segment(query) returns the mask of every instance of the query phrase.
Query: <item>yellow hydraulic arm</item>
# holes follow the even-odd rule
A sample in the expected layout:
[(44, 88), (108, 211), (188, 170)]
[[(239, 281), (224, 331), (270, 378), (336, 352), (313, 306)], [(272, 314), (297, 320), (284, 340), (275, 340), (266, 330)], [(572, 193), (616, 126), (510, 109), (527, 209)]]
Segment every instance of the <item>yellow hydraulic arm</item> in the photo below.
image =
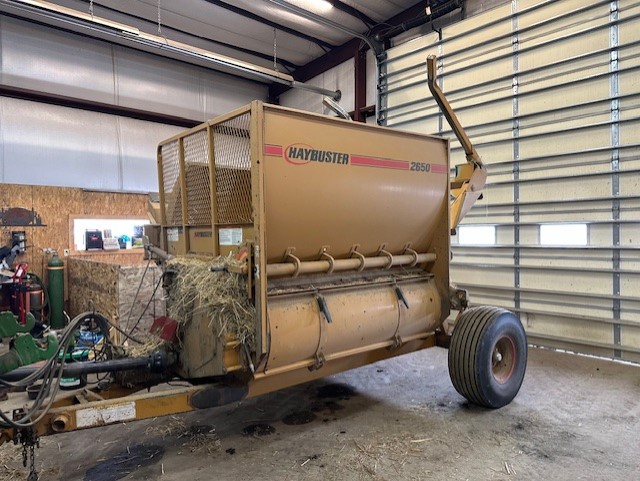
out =
[(484, 165), (442, 91), (436, 83), (436, 57), (432, 55), (427, 58), (428, 87), (464, 150), (466, 155), (467, 164), (456, 165), (456, 175), (450, 184), (450, 191), (452, 198), (450, 209), (450, 228), (452, 232), (480, 196), (486, 182), (487, 172)]

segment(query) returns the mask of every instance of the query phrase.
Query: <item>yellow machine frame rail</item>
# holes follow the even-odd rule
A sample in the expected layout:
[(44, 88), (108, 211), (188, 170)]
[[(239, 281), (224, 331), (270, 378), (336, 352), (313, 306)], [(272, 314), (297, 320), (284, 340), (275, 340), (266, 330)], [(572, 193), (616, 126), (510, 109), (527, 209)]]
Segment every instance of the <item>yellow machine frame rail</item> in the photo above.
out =
[(441, 89), (437, 84), (437, 59), (434, 55), (427, 57), (428, 87), (434, 98), (448, 122), (466, 154), (467, 164), (456, 165), (456, 175), (450, 184), (450, 193), (452, 197), (450, 212), (450, 227), (452, 231), (456, 228), (462, 219), (480, 197), (486, 182), (487, 174), (486, 168)]

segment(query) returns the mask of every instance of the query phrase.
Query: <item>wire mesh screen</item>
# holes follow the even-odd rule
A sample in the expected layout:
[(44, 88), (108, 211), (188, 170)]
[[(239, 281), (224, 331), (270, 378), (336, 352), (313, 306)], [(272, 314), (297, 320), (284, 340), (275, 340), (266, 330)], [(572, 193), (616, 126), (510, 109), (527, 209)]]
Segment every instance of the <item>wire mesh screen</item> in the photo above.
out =
[(246, 113), (214, 126), (214, 146), (217, 212), (217, 224), (237, 224), (252, 223), (251, 176), (250, 137), (250, 114)]
[(165, 199), (166, 221), (168, 225), (178, 225), (182, 224), (182, 208), (179, 170), (178, 141), (163, 145), (161, 149), (162, 161), (163, 183), (163, 187)]
[(211, 225), (211, 206), (210, 191), (208, 139), (207, 130), (201, 130), (193, 134), (184, 137), (184, 147), (185, 177), (187, 189), (188, 225)]

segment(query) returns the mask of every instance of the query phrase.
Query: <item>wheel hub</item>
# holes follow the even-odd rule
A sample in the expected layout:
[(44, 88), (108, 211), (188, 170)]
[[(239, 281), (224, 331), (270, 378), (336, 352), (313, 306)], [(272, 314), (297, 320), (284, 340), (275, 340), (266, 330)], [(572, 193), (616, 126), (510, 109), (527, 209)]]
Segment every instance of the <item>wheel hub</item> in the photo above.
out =
[(516, 358), (515, 345), (512, 339), (508, 336), (504, 336), (497, 341), (492, 352), (492, 373), (497, 382), (504, 384), (510, 379), (514, 371)]

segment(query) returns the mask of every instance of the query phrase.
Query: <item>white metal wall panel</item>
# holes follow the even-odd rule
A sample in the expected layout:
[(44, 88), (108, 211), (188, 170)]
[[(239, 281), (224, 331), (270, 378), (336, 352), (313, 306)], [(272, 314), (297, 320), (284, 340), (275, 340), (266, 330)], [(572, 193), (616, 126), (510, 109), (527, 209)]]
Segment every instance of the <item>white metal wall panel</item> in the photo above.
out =
[(155, 152), (160, 141), (179, 132), (182, 128), (110, 115), (27, 101), (0, 97), (0, 157), (1, 173), (0, 182), (5, 183), (66, 186), (101, 190), (149, 192), (157, 191), (157, 172)]
[(189, 118), (202, 121), (246, 104), (255, 99), (267, 99), (267, 86), (222, 74), (202, 68), (123, 47), (11, 18), (3, 15), (0, 19), (0, 81), (4, 84), (55, 94), (101, 102), (159, 113)]
[(114, 103), (114, 78), (112, 64), (112, 50), (108, 44), (90, 40), (84, 37), (66, 34), (60, 31), (0, 15), (0, 57), (1, 61), (0, 80), (2, 84), (40, 91), (109, 103)]
[[(0, 84), (53, 94), (203, 121), (246, 104), (255, 99), (267, 99), (267, 86), (171, 60), (4, 16), (0, 16)], [(157, 123), (139, 121), (66, 108), (0, 98), (0, 139), (4, 139), (0, 151), (0, 160), (3, 166), (2, 182), (9, 182), (133, 191), (156, 191), (155, 153), (157, 142), (183, 129)]]
[(176, 63), (168, 65), (165, 59), (158, 57), (152, 57), (142, 52), (114, 46), (114, 62), (116, 97), (118, 104), (138, 109), (165, 113), (181, 117), (205, 120), (203, 86), (201, 80), (201, 72), (186, 64)]
[[(516, 0), (444, 29), (440, 39), (428, 36), (390, 50), (383, 68), (384, 80), (380, 119), (389, 126), (452, 135), (426, 96), (424, 59), (427, 52), (438, 52), (440, 83), (487, 165), (490, 177), (483, 197), (465, 219), (464, 224), (496, 225), (497, 244), (493, 246), (458, 246), (454, 237), (451, 279), (471, 291), (473, 302), (505, 306), (519, 313), (533, 343), (639, 361), (640, 353), (640, 121), (640, 3), (636, 0)], [(589, 241), (586, 246), (541, 246), (540, 227), (544, 224), (586, 223)], [(452, 164), (465, 161), (458, 142), (452, 142)]]
[(111, 160), (118, 157), (118, 140), (116, 124), (113, 117), (84, 111), (76, 111), (72, 109), (8, 98), (0, 98), (3, 105), (2, 131), (4, 158), (2, 182), (9, 183), (43, 185), (62, 185), (95, 189), (118, 190), (120, 177), (117, 163)]
[(122, 183), (118, 190), (131, 191), (154, 192), (158, 190), (156, 153), (159, 142), (175, 135), (185, 129), (177, 127), (123, 117), (116, 117), (118, 129), (119, 161), (121, 172)]

